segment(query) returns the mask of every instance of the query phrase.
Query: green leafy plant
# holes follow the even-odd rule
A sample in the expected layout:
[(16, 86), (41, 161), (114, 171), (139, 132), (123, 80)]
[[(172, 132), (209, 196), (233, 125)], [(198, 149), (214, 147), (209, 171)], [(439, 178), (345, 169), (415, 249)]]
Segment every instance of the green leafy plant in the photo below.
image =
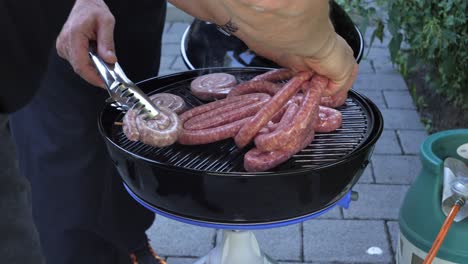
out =
[(383, 6), (386, 1), (380, 0), (376, 0), (372, 3), (366, 0), (335, 0), (335, 2), (341, 6), (350, 16), (357, 25), (364, 36), (369, 28), (371, 26), (373, 30), (368, 46), (371, 47), (376, 38), (382, 41), (384, 36), (384, 21), (382, 15), (379, 11), (378, 6)]
[[(427, 73), (425, 79), (429, 87), (452, 102), (458, 107), (468, 110), (468, 79), (467, 75), (468, 57), (468, 38), (467, 11), (468, 1), (464, 0), (442, 0), (438, 1), (428, 0), (376, 0), (372, 1), (366, 0), (336, 0), (348, 13), (364, 34), (371, 25), (374, 30), (370, 39), (369, 48), (373, 43), (376, 37), (382, 41), (386, 28), (392, 36), (389, 46), (392, 62), (397, 65), (400, 72), (404, 77), (415, 70), (423, 70)], [(388, 17), (383, 16), (379, 9), (387, 10)]]
[(427, 73), (425, 79), (429, 86), (442, 96), (446, 96), (449, 101), (453, 102), (457, 106), (468, 110), (468, 102), (467, 69), (468, 63), (467, 4), (467, 0), (443, 0), (439, 1), (423, 0), (387, 0), (389, 18), (387, 27), (392, 36), (389, 46), (392, 61), (397, 64), (404, 75), (416, 69), (424, 69)]

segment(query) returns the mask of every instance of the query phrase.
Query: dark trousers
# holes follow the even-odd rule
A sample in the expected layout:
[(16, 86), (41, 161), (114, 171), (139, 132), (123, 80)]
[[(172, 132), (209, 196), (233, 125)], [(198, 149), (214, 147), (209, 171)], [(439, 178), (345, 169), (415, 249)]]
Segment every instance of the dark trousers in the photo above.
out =
[[(59, 58), (54, 49), (49, 58), (48, 67), (36, 94), (28, 105), (10, 116), (10, 123), (18, 154), (20, 172), (28, 178), (31, 184), (33, 217), (39, 233), (43, 253), (48, 264), (89, 263), (129, 263), (128, 253), (146, 243), (145, 230), (150, 227), (154, 219), (154, 215), (135, 202), (125, 191), (121, 181), (107, 153), (104, 143), (97, 129), (97, 116), (108, 96), (105, 90), (91, 86), (77, 76), (67, 62)], [(165, 1), (151, 0), (137, 0), (135, 1), (109, 1), (111, 10), (116, 18), (115, 38), (117, 55), (120, 63), (129, 78), (136, 81), (158, 74), (162, 32), (165, 16)]]

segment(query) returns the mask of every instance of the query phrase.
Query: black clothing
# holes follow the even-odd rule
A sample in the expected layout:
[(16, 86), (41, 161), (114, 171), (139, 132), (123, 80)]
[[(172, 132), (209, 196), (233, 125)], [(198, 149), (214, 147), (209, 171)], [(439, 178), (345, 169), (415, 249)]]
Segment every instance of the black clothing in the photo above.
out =
[[(105, 90), (91, 86), (74, 73), (68, 62), (58, 58), (54, 48), (55, 44), (54, 39), (46, 71), (34, 96), (29, 104), (11, 115), (10, 123), (17, 148), (20, 170), (31, 182), (34, 220), (38, 229), (42, 248), (48, 264), (92, 263), (129, 263), (128, 253), (146, 244), (145, 230), (150, 227), (154, 219), (154, 215), (135, 202), (125, 191), (116, 170), (107, 154), (106, 148), (97, 128), (97, 116), (108, 96)], [(116, 52), (119, 62), (130, 79), (137, 81), (156, 75), (159, 65), (162, 32), (165, 19), (165, 1), (151, 0), (115, 0), (106, 2), (116, 18), (115, 37)], [(3, 109), (11, 110), (21, 105), (23, 100), (16, 100), (14, 105), (3, 104), (3, 98), (0, 103), (7, 106)]]
[(6, 113), (15, 111), (29, 102), (38, 88), (40, 80), (45, 71), (47, 64), (47, 58), (56, 38), (70, 11), (74, 2), (69, 0), (48, 0), (34, 1), (2, 0), (0, 3), (0, 27), (2, 39), (0, 46), (2, 51), (2, 58), (0, 64), (0, 70), (2, 87), (0, 90), (0, 113)]

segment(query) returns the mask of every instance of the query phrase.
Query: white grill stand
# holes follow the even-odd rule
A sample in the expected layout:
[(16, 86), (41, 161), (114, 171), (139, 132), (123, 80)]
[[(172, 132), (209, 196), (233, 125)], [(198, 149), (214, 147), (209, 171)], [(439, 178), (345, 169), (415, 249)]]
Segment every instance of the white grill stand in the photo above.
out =
[(195, 262), (194, 264), (271, 264), (277, 264), (277, 262), (273, 260), (268, 256), (262, 252), (255, 236), (252, 231), (237, 231), (223, 230), (223, 240), (205, 256)]

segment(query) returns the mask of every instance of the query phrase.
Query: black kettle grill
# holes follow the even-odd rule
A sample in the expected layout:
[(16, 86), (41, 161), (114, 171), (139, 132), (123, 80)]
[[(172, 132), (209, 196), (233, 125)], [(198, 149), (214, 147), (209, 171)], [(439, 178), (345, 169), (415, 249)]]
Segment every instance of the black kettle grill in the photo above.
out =
[[(121, 126), (114, 123), (122, 121), (123, 114), (109, 104), (105, 106), (99, 118), (99, 129), (104, 138), (111, 157), (130, 195), (149, 210), (181, 222), (201, 226), (224, 229), (224, 239), (222, 244), (218, 246), (207, 256), (199, 260), (196, 264), (231, 263), (276, 263), (262, 253), (256, 254), (258, 246), (254, 235), (249, 231), (233, 232), (229, 230), (246, 230), (277, 227), (301, 222), (318, 216), (338, 205), (347, 208), (351, 199), (351, 189), (358, 180), (369, 162), (375, 143), (381, 134), (383, 127), (383, 119), (377, 107), (368, 99), (351, 90), (345, 104), (339, 108), (343, 116), (342, 127), (331, 133), (317, 133), (312, 144), (292, 157), (289, 161), (268, 172), (245, 172), (243, 168), (243, 157), (248, 148), (241, 150), (236, 147), (234, 141), (230, 139), (210, 144), (194, 146), (184, 146), (176, 144), (166, 148), (154, 148), (139, 142), (129, 141), (123, 133)], [(241, 82), (269, 70), (264, 68), (211, 68), (194, 70), (149, 79), (137, 84), (147, 94), (163, 92), (171, 93), (184, 97), (190, 108), (203, 103), (190, 93), (190, 84), (193, 79), (203, 74), (218, 72), (233, 73)], [(220, 252), (230, 252), (229, 262), (219, 261)]]
[[(199, 146), (184, 146), (176, 144), (165, 148), (154, 148), (139, 142), (129, 141), (123, 133), (121, 126), (114, 124), (122, 120), (123, 114), (107, 103), (99, 117), (99, 129), (104, 138), (111, 157), (123, 180), (126, 189), (133, 198), (151, 211), (175, 220), (195, 225), (223, 229), (223, 240), (206, 256), (198, 260), (195, 264), (277, 263), (260, 251), (253, 233), (247, 230), (277, 227), (298, 223), (319, 216), (337, 205), (347, 208), (351, 200), (351, 189), (358, 180), (369, 162), (375, 143), (382, 133), (383, 125), (382, 115), (373, 102), (355, 91), (350, 92), (345, 104), (339, 108), (343, 116), (342, 128), (330, 133), (317, 133), (312, 143), (285, 163), (268, 172), (246, 172), (243, 168), (243, 157), (249, 148), (239, 150), (231, 139)], [(204, 103), (190, 93), (190, 82), (200, 75), (217, 72), (231, 73), (240, 81), (245, 81), (276, 67), (274, 63), (251, 53), (241, 41), (234, 37), (226, 37), (215, 29), (214, 25), (195, 20), (183, 36), (181, 49), (185, 64), (193, 70), (152, 78), (137, 84), (148, 95), (161, 92), (173, 93), (184, 98), (190, 108)], [(359, 62), (363, 52), (363, 39), (358, 29), (339, 6), (332, 2), (331, 15), (336, 29), (348, 42), (355, 52), (355, 58)]]

